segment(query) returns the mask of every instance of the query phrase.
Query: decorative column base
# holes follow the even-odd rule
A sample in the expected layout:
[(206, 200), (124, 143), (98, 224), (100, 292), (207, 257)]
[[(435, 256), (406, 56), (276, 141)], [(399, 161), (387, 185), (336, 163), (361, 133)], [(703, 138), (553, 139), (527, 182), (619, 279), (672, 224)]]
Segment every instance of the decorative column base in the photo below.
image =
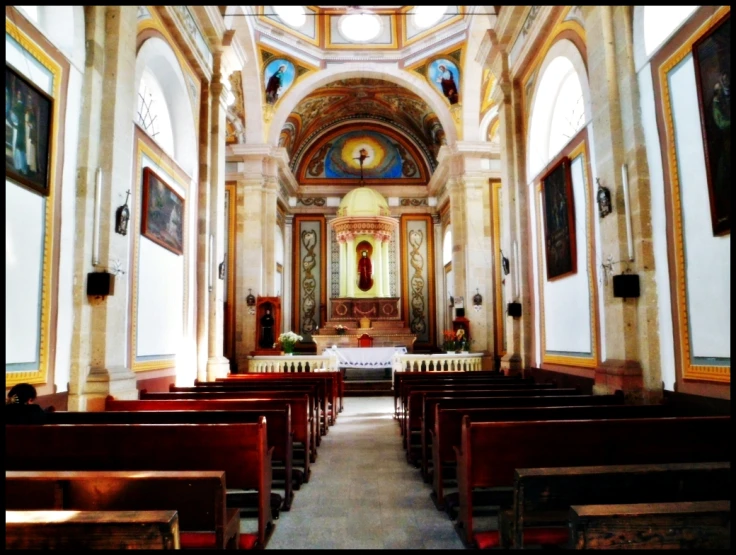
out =
[(642, 370), (637, 361), (615, 360), (606, 360), (595, 371), (595, 382), (593, 388), (593, 395), (612, 394), (619, 390), (623, 391), (626, 404), (642, 404), (648, 401), (648, 395), (644, 393)]
[(136, 376), (131, 369), (124, 367), (115, 367), (111, 368), (90, 368), (82, 393), (76, 394), (70, 393), (68, 403), (69, 410), (78, 411), (104, 411), (106, 396), (111, 395), (120, 400), (135, 400), (139, 398), (139, 393), (136, 386), (137, 382)]
[(521, 373), (522, 369), (522, 360), (520, 354), (507, 354), (502, 357), (500, 361), (500, 370), (505, 376)]
[(214, 381), (218, 378), (226, 378), (230, 370), (230, 363), (228, 359), (224, 357), (213, 357), (208, 359), (206, 373), (207, 371), (207, 381)]

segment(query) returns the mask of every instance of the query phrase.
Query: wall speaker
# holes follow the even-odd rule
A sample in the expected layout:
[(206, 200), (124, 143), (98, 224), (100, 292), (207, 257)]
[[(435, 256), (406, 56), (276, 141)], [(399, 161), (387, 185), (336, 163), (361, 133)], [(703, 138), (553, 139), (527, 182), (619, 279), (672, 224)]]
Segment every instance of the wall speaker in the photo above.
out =
[(96, 297), (113, 295), (114, 291), (115, 275), (108, 272), (92, 272), (88, 274), (87, 289), (87, 295)]
[(465, 317), (465, 309), (464, 307), (462, 308), (455, 308), (456, 318), (461, 318)]
[(511, 302), (507, 304), (507, 312), (509, 316), (516, 317), (522, 317), (522, 308), (521, 303), (517, 302)]
[(638, 298), (640, 295), (640, 291), (639, 276), (635, 274), (622, 274), (620, 275), (613, 276), (613, 296), (619, 298)]

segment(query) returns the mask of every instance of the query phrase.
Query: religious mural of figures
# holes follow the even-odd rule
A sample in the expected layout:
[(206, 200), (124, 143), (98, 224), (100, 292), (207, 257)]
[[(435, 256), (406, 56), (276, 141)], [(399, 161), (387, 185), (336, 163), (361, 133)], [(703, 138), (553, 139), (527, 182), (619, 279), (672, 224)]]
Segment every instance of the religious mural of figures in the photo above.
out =
[(278, 58), (268, 63), (264, 71), (264, 81), (266, 97), (266, 102), (271, 105), (275, 104), (294, 82), (295, 78), (295, 66), (289, 61), (282, 58)]
[(428, 76), (429, 80), (443, 95), (448, 100), (451, 105), (457, 104), (459, 100), (460, 75), (456, 64), (445, 58), (440, 58), (430, 63), (428, 67)]

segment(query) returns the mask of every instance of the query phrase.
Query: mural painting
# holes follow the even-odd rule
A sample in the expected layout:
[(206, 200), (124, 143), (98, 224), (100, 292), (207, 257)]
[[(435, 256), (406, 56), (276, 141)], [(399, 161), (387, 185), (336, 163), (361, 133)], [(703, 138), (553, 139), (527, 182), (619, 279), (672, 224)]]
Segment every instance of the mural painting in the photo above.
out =
[(443, 95), (448, 100), (451, 105), (457, 104), (459, 99), (459, 92), (460, 80), (459, 71), (455, 63), (445, 58), (440, 58), (430, 63), (428, 67), (428, 76), (429, 80)]
[(282, 58), (277, 58), (268, 63), (264, 71), (264, 84), (265, 88), (266, 102), (271, 105), (275, 104), (294, 82), (295, 78), (295, 66), (289, 61)]

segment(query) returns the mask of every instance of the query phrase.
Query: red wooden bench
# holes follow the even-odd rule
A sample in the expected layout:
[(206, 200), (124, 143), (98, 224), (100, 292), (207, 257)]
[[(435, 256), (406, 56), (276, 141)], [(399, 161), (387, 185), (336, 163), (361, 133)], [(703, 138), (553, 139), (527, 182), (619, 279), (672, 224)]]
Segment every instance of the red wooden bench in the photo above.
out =
[[(240, 545), (240, 516), (238, 508), (228, 509), (226, 503), (226, 484), (224, 471), (48, 471), (5, 471), (5, 510), (104, 511), (131, 511), (176, 510), (178, 515), (180, 543), (182, 549), (190, 548), (231, 549), (252, 547), (252, 545)], [(243, 536), (252, 540), (253, 536)]]
[(5, 545), (7, 550), (34, 549), (62, 549), (66, 550), (111, 549), (180, 549), (177, 512), (172, 510), (158, 511), (14, 511), (6, 510)]
[[(220, 423), (257, 423), (260, 416), (266, 416), (268, 445), (274, 447), (272, 463), (274, 481), (272, 485), (272, 511), (274, 518), (278, 518), (280, 510), (289, 511), (294, 497), (293, 489), (298, 489), (303, 481), (303, 474), (299, 470), (295, 476), (293, 465), (293, 437), (291, 423), (291, 407), (287, 406), (280, 408), (249, 410), (175, 410), (149, 411), (102, 411), (92, 412), (56, 411), (47, 413), (46, 424), (122, 424), (147, 423), (154, 424), (177, 423), (183, 424)], [(278, 487), (277, 480), (279, 485), (283, 479), (284, 491), (284, 498), (273, 492)]]
[[(476, 532), (473, 523), (473, 491), (477, 488), (504, 488), (507, 494), (513, 486), (514, 472), (516, 468), (652, 463), (697, 462), (729, 460), (730, 456), (730, 417), (694, 417), (511, 422), (472, 422), (468, 416), (463, 416), (461, 448), (456, 447), (459, 498), (460, 502), (456, 530), (466, 545), (487, 548), (499, 545), (499, 530)], [(499, 505), (509, 507), (508, 495), (504, 495)]]
[(292, 447), (293, 466), (298, 466), (297, 457), (297, 451), (303, 450), (305, 454), (301, 460), (303, 475), (303, 482), (308, 482), (311, 475), (309, 454), (311, 450), (311, 423), (309, 419), (307, 395), (300, 398), (284, 399), (189, 399), (167, 400), (117, 400), (110, 396), (105, 399), (105, 411), (210, 411), (214, 410), (223, 411), (244, 410), (248, 411), (290, 408), (291, 412), (291, 426), (293, 437), (296, 447)]
[(731, 491), (730, 462), (697, 462), (691, 463), (617, 465), (515, 469), (513, 509), (499, 513), (499, 524), (502, 548), (522, 549), (530, 544), (552, 545), (563, 548), (569, 546), (569, 513), (572, 505), (702, 501), (722, 500), (725, 491)]
[[(525, 407), (465, 408), (446, 408), (441, 404), (435, 406), (437, 420), (434, 427), (432, 448), (433, 468), (432, 475), (433, 491), (431, 495), (438, 509), (446, 508), (452, 519), (452, 512), (458, 505), (457, 493), (448, 496), (445, 504), (444, 479), (455, 472), (455, 453), (453, 447), (460, 445), (463, 416), (468, 415), (472, 422), (488, 422), (546, 420), (562, 420), (640, 418), (653, 418), (669, 416), (681, 416), (671, 408), (664, 405), (626, 405), (622, 404), (606, 405), (593, 404), (572, 406), (558, 405), (546, 406), (538, 405)], [(579, 396), (592, 402), (597, 396), (584, 396)]]
[(266, 421), (263, 416), (257, 424), (75, 424), (19, 425), (6, 426), (5, 457), (6, 470), (224, 470), (226, 474), (229, 503), (232, 490), (255, 491), (258, 497), (257, 528), (255, 534), (259, 545), (265, 546), (274, 527), (270, 504), (272, 478), (271, 473), (271, 459), (273, 448), (267, 448)]

